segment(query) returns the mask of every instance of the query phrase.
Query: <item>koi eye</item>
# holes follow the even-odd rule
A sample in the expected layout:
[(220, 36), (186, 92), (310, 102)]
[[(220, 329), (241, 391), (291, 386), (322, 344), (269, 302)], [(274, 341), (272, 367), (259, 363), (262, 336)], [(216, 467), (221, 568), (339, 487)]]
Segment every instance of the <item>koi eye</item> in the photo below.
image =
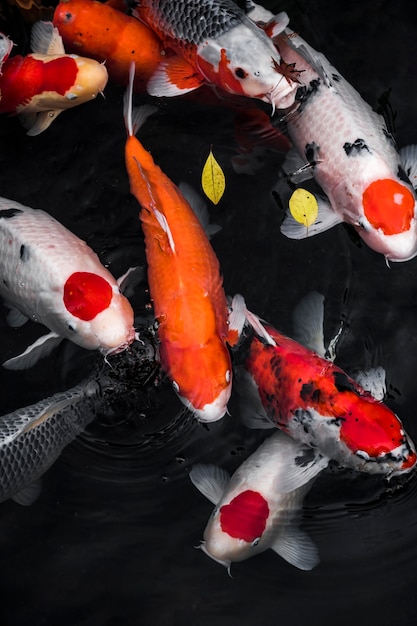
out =
[(77, 96), (74, 94), (71, 93), (67, 95), (67, 99), (71, 101), (73, 101), (77, 99)]
[(76, 332), (76, 329), (70, 322), (67, 327), (68, 327), (68, 330), (72, 332)]
[(212, 514), (212, 518), (215, 518), (217, 515), (219, 511), (219, 507), (217, 507), (213, 510)]
[(254, 72), (254, 76), (260, 76), (260, 72), (261, 71), (257, 70)]
[(252, 547), (256, 547), (259, 543), (260, 541), (260, 537), (257, 538), (253, 541), (251, 545)]
[(235, 73), (235, 75), (239, 78), (243, 79), (247, 77), (248, 74), (241, 68), (236, 68)]
[(227, 370), (225, 376), (226, 383), (229, 383), (231, 379), (231, 374), (230, 370)]

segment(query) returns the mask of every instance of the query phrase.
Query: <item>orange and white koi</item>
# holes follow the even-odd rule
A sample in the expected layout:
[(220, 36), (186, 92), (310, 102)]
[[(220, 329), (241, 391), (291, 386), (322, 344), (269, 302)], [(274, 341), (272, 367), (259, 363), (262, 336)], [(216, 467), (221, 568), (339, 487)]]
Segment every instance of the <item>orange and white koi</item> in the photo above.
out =
[(225, 414), (231, 391), (232, 375), (232, 365), (226, 342), (229, 336), (227, 300), (223, 289), (219, 263), (206, 234), (197, 216), (178, 188), (161, 170), (134, 135), (144, 120), (145, 112), (142, 108), (132, 114), (131, 102), (132, 98), (134, 68), (133, 64), (129, 88), (125, 97), (124, 115), (128, 135), (125, 152), (126, 166), (130, 181), (131, 191), (141, 205), (140, 218), (145, 238), (149, 289), (158, 326), (161, 364), (181, 400), (200, 420), (206, 422), (218, 420)]
[(18, 114), (29, 135), (36, 135), (44, 131), (62, 111), (92, 100), (105, 88), (108, 78), (107, 70), (104, 65), (92, 59), (66, 54), (58, 30), (49, 22), (38, 22), (32, 27), (31, 38), (31, 45), (33, 52), (24, 57), (20, 55), (10, 56), (6, 52), (0, 72), (0, 113), (11, 113)]
[(128, 85), (130, 64), (133, 60), (135, 64), (135, 91), (141, 90), (145, 91), (147, 83), (156, 70), (164, 55), (161, 42), (154, 32), (143, 23), (132, 17), (108, 5), (96, 0), (64, 0), (57, 5), (54, 14), (53, 23), (58, 29), (67, 50), (71, 52), (76, 52), (105, 63), (110, 79), (115, 82), (124, 85)]

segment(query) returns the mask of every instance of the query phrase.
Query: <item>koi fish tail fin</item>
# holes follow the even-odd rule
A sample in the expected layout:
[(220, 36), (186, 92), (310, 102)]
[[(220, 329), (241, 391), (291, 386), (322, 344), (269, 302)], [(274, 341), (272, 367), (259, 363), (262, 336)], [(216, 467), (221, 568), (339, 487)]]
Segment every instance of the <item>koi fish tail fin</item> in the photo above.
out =
[(256, 333), (269, 345), (277, 345), (264, 326), (261, 320), (258, 316), (247, 309), (244, 298), (240, 294), (236, 294), (231, 301), (229, 317), (229, 334), (228, 343), (233, 346), (237, 343), (242, 333), (244, 326), (247, 325), (251, 326)]
[(145, 122), (150, 115), (157, 111), (157, 107), (150, 105), (144, 105), (140, 107), (133, 107), (132, 103), (133, 101), (133, 89), (135, 73), (135, 65), (133, 60), (130, 65), (129, 76), (129, 83), (126, 91), (124, 97), (123, 111), (126, 131), (129, 136), (134, 136)]

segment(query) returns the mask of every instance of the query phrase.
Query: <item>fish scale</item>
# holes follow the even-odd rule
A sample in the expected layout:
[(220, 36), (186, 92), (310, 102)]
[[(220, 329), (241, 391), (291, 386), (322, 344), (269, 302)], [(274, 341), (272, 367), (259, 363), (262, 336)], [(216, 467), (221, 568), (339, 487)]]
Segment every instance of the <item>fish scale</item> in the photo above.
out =
[(209, 38), (215, 38), (241, 23), (244, 16), (235, 3), (229, 0), (216, 0), (212, 1), (202, 0), (199, 4), (185, 0), (174, 1), (170, 0), (139, 0), (138, 9), (144, 9), (152, 22), (152, 27), (157, 31), (194, 44), (199, 44)]
[(90, 380), (71, 389), (57, 394), (28, 407), (22, 408), (0, 418), (0, 503), (15, 496), (18, 492), (37, 479), (52, 465), (66, 446), (93, 420), (95, 413), (95, 400), (100, 388), (97, 382)]

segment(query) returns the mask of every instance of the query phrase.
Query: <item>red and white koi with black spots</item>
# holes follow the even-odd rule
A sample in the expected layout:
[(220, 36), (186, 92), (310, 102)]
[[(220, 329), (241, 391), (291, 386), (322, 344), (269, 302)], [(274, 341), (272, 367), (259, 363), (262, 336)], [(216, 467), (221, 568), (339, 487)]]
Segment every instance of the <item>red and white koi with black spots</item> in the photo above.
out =
[(31, 40), (32, 54), (9, 56), (13, 43), (0, 32), (0, 57), (3, 57), (0, 72), (0, 113), (13, 113), (19, 115), (24, 126), (29, 129), (27, 134), (36, 135), (45, 130), (62, 111), (92, 100), (103, 90), (107, 83), (108, 75), (105, 66), (95, 60), (72, 54), (66, 54), (58, 31), (50, 22), (37, 22), (32, 29)]
[[(260, 320), (247, 310), (247, 318), (251, 326), (243, 346), (243, 366), (236, 375), (241, 377), (247, 399), (251, 394), (259, 416), (281, 429), (296, 439), (316, 449), (324, 456), (336, 461), (339, 465), (372, 474), (382, 474), (389, 478), (395, 475), (409, 472), (416, 467), (417, 457), (414, 445), (396, 414), (362, 386), (331, 361), (324, 357), (323, 341), (315, 339), (316, 351), (286, 336), (267, 323)], [(309, 311), (318, 310), (324, 301), (321, 295), (314, 292), (301, 304)], [(368, 388), (376, 388), (377, 382), (375, 377), (370, 379)], [(240, 296), (235, 296), (232, 307), (239, 306)]]
[(42, 356), (47, 354), (65, 337), (84, 348), (92, 350), (98, 349), (105, 354), (122, 351), (134, 341), (133, 310), (128, 300), (120, 291), (117, 281), (101, 263), (91, 248), (84, 242), (44, 211), (30, 208), (11, 200), (0, 198), (0, 293), (11, 309), (8, 320), (12, 326), (20, 326), (28, 319), (45, 325), (51, 332), (38, 340), (22, 354), (2, 364), (10, 369), (23, 369), (31, 366)]
[[(206, 83), (218, 87), (230, 93), (260, 99), (271, 104), (273, 108), (287, 108), (293, 104), (298, 84), (285, 75), (286, 67), (282, 67), (280, 54), (268, 35), (260, 28), (231, 0), (141, 0), (136, 0), (133, 14), (151, 28), (161, 39), (166, 48), (175, 52), (175, 56), (168, 56), (148, 83), (148, 93), (157, 96), (173, 96), (189, 92)], [(270, 32), (275, 35), (282, 31), (288, 23), (288, 16), (281, 12), (270, 24)]]
[(296, 98), (299, 104), (284, 120), (295, 149), (288, 155), (284, 168), (287, 178), (278, 183), (277, 190), (286, 206), (296, 184), (313, 177), (324, 193), (317, 193), (319, 213), (315, 223), (308, 228), (295, 221), (288, 209), (281, 230), (287, 237), (299, 239), (322, 232), (341, 222), (351, 224), (369, 247), (385, 256), (387, 261), (403, 261), (413, 258), (417, 253), (417, 215), (416, 188), (417, 146), (408, 147), (399, 152), (382, 116), (375, 112), (329, 62), (325, 56), (315, 50), (297, 34), (287, 28), (274, 40), (288, 65), (297, 68), (299, 87)]
[(324, 458), (316, 451), (281, 432), (276, 432), (265, 441), (236, 471), (231, 478), (225, 470), (213, 465), (194, 465), (190, 473), (190, 478), (195, 486), (216, 506), (207, 524), (201, 548), (211, 558), (228, 568), (234, 562), (245, 560), (270, 548), (294, 566), (304, 570), (311, 570), (319, 560), (316, 547), (311, 541), (293, 522), (294, 516), (299, 512), (304, 498), (315, 478), (328, 465), (328, 459)]

